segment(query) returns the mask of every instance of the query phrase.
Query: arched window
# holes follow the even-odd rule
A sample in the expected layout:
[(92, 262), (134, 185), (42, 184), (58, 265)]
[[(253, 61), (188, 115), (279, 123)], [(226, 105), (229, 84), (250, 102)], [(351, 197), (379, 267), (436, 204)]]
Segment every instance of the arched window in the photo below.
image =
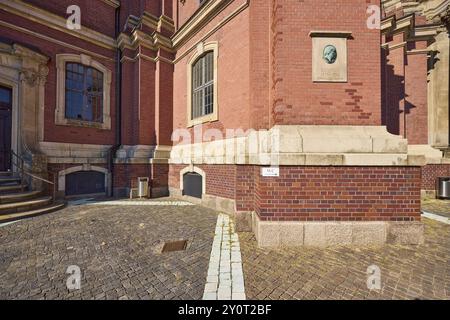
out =
[(66, 72), (65, 99), (66, 104), (65, 115), (67, 119), (71, 119), (85, 121), (96, 122), (103, 123), (103, 78), (104, 76), (102, 72), (94, 68), (83, 65), (79, 63), (67, 62), (66, 65)]
[(192, 69), (192, 120), (198, 118), (214, 113), (214, 51), (209, 51), (202, 56), (193, 64)]
[(196, 49), (188, 61), (187, 68), (187, 127), (192, 127), (204, 123), (218, 121), (218, 59), (219, 55), (218, 51), (219, 47), (218, 42), (201, 43), (198, 44)]

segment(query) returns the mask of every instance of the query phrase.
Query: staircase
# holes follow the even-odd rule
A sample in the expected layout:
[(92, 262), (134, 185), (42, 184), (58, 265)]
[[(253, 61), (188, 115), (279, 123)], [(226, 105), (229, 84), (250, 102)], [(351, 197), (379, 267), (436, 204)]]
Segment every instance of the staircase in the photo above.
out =
[(0, 172), (0, 224), (32, 217), (56, 211), (65, 207), (65, 203), (55, 203), (52, 196), (47, 196), (43, 191), (30, 191), (27, 185), (22, 183), (22, 179), (19, 177), (9, 172)]

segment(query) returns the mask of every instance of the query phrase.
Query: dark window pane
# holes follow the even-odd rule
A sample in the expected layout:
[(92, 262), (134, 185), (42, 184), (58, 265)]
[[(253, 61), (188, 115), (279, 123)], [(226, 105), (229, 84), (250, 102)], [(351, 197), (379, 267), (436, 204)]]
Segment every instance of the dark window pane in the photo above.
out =
[(11, 95), (11, 89), (6, 88), (2, 87), (0, 87), (0, 102), (3, 103), (10, 105), (12, 100)]
[(192, 119), (213, 113), (214, 72), (214, 52), (208, 52), (197, 60), (192, 67)]
[(76, 63), (67, 63), (66, 68), (66, 118), (86, 121), (103, 122), (103, 73), (93, 68), (84, 66)]

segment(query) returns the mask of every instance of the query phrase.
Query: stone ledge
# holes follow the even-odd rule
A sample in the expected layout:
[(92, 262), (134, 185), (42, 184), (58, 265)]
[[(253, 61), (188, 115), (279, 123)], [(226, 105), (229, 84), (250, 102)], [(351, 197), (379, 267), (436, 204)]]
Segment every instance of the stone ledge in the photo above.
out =
[(421, 156), (425, 157), (426, 163), (427, 164), (441, 164), (445, 163), (444, 154), (443, 152), (437, 149), (436, 149), (429, 145), (409, 145), (408, 148), (408, 155), (411, 156)]
[(112, 145), (101, 145), (81, 144), (69, 143), (47, 142), (40, 142), (39, 147), (42, 152), (50, 158), (55, 158), (53, 159), (62, 158), (102, 158), (106, 159), (109, 151)]
[(117, 156), (114, 160), (114, 163), (119, 164), (168, 164), (168, 160), (170, 156), (171, 147), (161, 145), (157, 146), (137, 145), (122, 145), (117, 152)]
[(288, 165), (347, 166), (425, 166), (425, 157), (420, 154), (408, 154), (408, 142), (402, 137), (390, 134), (384, 126), (318, 126), (287, 125), (283, 126), (276, 126), (269, 130), (249, 131), (246, 136), (201, 143), (178, 145), (172, 148), (170, 164), (213, 164), (266, 165)]
[(387, 243), (392, 244), (401, 244), (414, 245), (423, 244), (424, 240), (424, 225), (420, 222), (384, 222), (382, 221), (366, 222), (271, 222), (261, 221), (255, 212), (252, 216), (253, 229), (260, 247), (271, 247), (269, 248), (310, 246), (323, 247), (343, 245), (353, 246), (382, 245)]

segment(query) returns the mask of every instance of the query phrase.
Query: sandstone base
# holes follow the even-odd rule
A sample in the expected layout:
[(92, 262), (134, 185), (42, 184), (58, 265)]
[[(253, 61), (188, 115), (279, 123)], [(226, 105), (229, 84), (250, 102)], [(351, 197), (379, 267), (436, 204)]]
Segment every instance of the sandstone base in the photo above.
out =
[(272, 248), (285, 247), (311, 246), (322, 247), (341, 245), (354, 245), (358, 246), (371, 245), (382, 245), (387, 243), (394, 244), (409, 244), (414, 245), (423, 244), (424, 240), (424, 225), (420, 222), (386, 222), (382, 221), (366, 222), (335, 222), (331, 221), (325, 222), (283, 222), (261, 221), (256, 213), (252, 214), (252, 227), (256, 237), (259, 247), (268, 247)]

